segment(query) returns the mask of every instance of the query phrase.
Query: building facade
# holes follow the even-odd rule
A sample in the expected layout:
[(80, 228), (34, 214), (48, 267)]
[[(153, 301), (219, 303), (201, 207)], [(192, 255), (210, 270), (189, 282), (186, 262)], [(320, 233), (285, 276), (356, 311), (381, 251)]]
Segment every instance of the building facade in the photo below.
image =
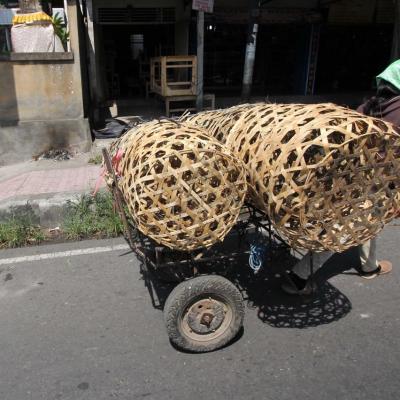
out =
[[(96, 126), (104, 120), (103, 111), (114, 102), (124, 103), (150, 108), (156, 103), (148, 102), (149, 92), (150, 59), (155, 56), (196, 54), (197, 48), (196, 11), (192, 10), (192, 0), (64, 0), (70, 34), (69, 50), (64, 53), (30, 54), (0, 53), (0, 164), (14, 162), (34, 156), (51, 147), (71, 147), (82, 151), (90, 147), (91, 139), (89, 121)], [(328, 96), (343, 93), (363, 93), (373, 90), (374, 77), (394, 58), (399, 56), (399, 31), (397, 22), (398, 2), (391, 0), (271, 0), (260, 2), (260, 9), (256, 11), (256, 20), (259, 25), (253, 79), (253, 94), (259, 98), (268, 98), (275, 95), (296, 96), (323, 94)], [(215, 0), (213, 13), (205, 14), (204, 35), (204, 90), (219, 97), (239, 97), (241, 90), (249, 15), (249, 0)], [(3, 32), (3, 44), (8, 39)]]
[(84, 78), (82, 66), (85, 62), (79, 30), (79, 16), (77, 4), (74, 0), (68, 0), (65, 5), (65, 13), (67, 17), (70, 36), (68, 51), (55, 53), (22, 53), (6, 52), (0, 53), (0, 165), (9, 164), (31, 159), (52, 148), (67, 148), (78, 151), (89, 151), (92, 142), (85, 102)]

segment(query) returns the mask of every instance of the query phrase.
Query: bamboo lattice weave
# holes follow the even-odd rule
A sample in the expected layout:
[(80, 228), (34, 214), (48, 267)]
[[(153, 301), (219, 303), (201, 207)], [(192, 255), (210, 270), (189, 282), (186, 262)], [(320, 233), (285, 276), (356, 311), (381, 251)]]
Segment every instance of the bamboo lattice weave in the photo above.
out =
[(209, 246), (223, 239), (235, 223), (243, 203), (246, 192), (245, 170), (240, 160), (236, 160), (226, 147), (207, 135), (205, 131), (199, 127), (167, 120), (162, 120), (141, 124), (122, 138), (117, 145), (124, 151), (120, 164), (120, 176), (118, 184), (124, 197), (130, 212), (139, 230), (157, 242), (171, 248), (187, 251)]
[(394, 126), (379, 119), (367, 117), (354, 111), (331, 104), (304, 105), (298, 104), (287, 105), (265, 104), (255, 106), (243, 113), (228, 135), (227, 145), (245, 164), (248, 176), (249, 192), (253, 203), (265, 211), (276, 228), (292, 247), (320, 251), (324, 250), (341, 251), (366, 241), (376, 235), (384, 225), (394, 218), (399, 207), (400, 171), (400, 135)]
[[(245, 184), (242, 166), (245, 166), (249, 200), (266, 213), (277, 230), (292, 247), (320, 251), (324, 250), (341, 251), (364, 242), (373, 237), (396, 216), (400, 201), (400, 135), (395, 127), (379, 119), (367, 117), (356, 112), (333, 104), (304, 105), (300, 104), (246, 104), (223, 110), (209, 111), (185, 117), (183, 123), (164, 121), (147, 123), (126, 134), (114, 148), (114, 153), (118, 147), (125, 149), (124, 166), (120, 183), (132, 214), (140, 229), (158, 242), (174, 248), (185, 250), (208, 246), (224, 237), (235, 221), (243, 198)], [(191, 204), (184, 189), (187, 175), (172, 173), (171, 159), (182, 159), (188, 171), (197, 171), (195, 175), (206, 176), (206, 184), (198, 189), (190, 174), (190, 187), (193, 193), (201, 193), (200, 199), (217, 198), (208, 209), (199, 201), (192, 213), (173, 202), (181, 195), (183, 204)], [(211, 176), (217, 176), (214, 167), (209, 169), (211, 154), (215, 149), (215, 156), (224, 158), (226, 168), (238, 168), (238, 186), (231, 180), (217, 179), (222, 183), (216, 191), (209, 189)], [(216, 230), (207, 228), (215, 210), (231, 211), (225, 225), (218, 223)], [(217, 193), (225, 193), (225, 185), (242, 200), (224, 203)], [(191, 157), (181, 156), (194, 148), (201, 149), (202, 153), (190, 151)], [(206, 162), (207, 168), (197, 168), (198, 163)], [(159, 196), (162, 191), (173, 200)], [(220, 145), (205, 133), (221, 141)], [(173, 182), (171, 191), (168, 185)], [(178, 148), (172, 143), (179, 143)]]
[(255, 106), (251, 104), (241, 104), (225, 109), (207, 111), (183, 117), (183, 121), (200, 126), (206, 129), (208, 134), (212, 136), (222, 143), (226, 143), (229, 133), (236, 122), (244, 112)]

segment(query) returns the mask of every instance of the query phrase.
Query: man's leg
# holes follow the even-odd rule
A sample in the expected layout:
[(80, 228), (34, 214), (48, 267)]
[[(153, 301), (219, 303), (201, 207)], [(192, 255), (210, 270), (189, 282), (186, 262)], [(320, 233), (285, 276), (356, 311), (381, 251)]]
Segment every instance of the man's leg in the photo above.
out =
[[(291, 272), (287, 276), (288, 282), (283, 283), (281, 287), (283, 291), (289, 294), (298, 295), (308, 295), (312, 293), (314, 284), (309, 278), (311, 274), (311, 252), (308, 252), (294, 267)], [(313, 270), (314, 272), (321, 268), (326, 261), (334, 254), (330, 251), (324, 251), (318, 253), (312, 252), (312, 256)]]
[(392, 262), (385, 260), (377, 261), (376, 254), (377, 240), (378, 239), (374, 238), (369, 241), (358, 247), (360, 257), (361, 269), (360, 275), (366, 279), (370, 279), (374, 278), (379, 275), (385, 274), (391, 272), (392, 268)]
[(378, 262), (376, 256), (376, 238), (374, 238), (359, 246), (358, 247), (360, 257), (361, 267), (362, 272), (369, 273), (374, 271), (379, 267)]
[[(311, 265), (310, 259), (311, 257), (311, 252), (309, 252), (293, 267), (292, 272), (294, 273), (299, 277), (303, 279), (308, 279), (311, 273), (310, 267)], [(322, 266), (334, 253), (330, 251), (325, 251), (321, 252), (312, 252), (313, 258), (313, 268), (314, 272), (321, 268)]]

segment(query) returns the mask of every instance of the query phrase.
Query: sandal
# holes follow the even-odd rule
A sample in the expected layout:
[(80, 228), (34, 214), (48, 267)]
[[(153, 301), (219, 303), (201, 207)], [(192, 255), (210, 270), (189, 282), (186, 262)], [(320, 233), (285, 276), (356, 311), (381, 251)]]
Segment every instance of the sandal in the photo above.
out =
[(380, 275), (386, 274), (391, 272), (392, 270), (392, 265), (391, 261), (383, 260), (378, 262), (379, 267), (375, 270), (370, 272), (362, 272), (361, 271), (360, 276), (365, 279), (372, 279)]

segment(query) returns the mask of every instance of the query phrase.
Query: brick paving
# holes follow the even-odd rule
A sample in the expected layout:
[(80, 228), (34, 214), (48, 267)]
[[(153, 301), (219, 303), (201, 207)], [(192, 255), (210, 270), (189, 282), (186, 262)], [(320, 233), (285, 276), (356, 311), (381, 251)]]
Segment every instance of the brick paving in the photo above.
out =
[[(0, 182), (0, 201), (18, 197), (28, 197), (43, 194), (48, 194), (91, 191), (93, 190), (100, 175), (100, 166), (87, 165), (81, 167), (57, 169), (47, 169), (25, 172)], [(102, 181), (100, 186), (104, 186), (104, 181)]]

